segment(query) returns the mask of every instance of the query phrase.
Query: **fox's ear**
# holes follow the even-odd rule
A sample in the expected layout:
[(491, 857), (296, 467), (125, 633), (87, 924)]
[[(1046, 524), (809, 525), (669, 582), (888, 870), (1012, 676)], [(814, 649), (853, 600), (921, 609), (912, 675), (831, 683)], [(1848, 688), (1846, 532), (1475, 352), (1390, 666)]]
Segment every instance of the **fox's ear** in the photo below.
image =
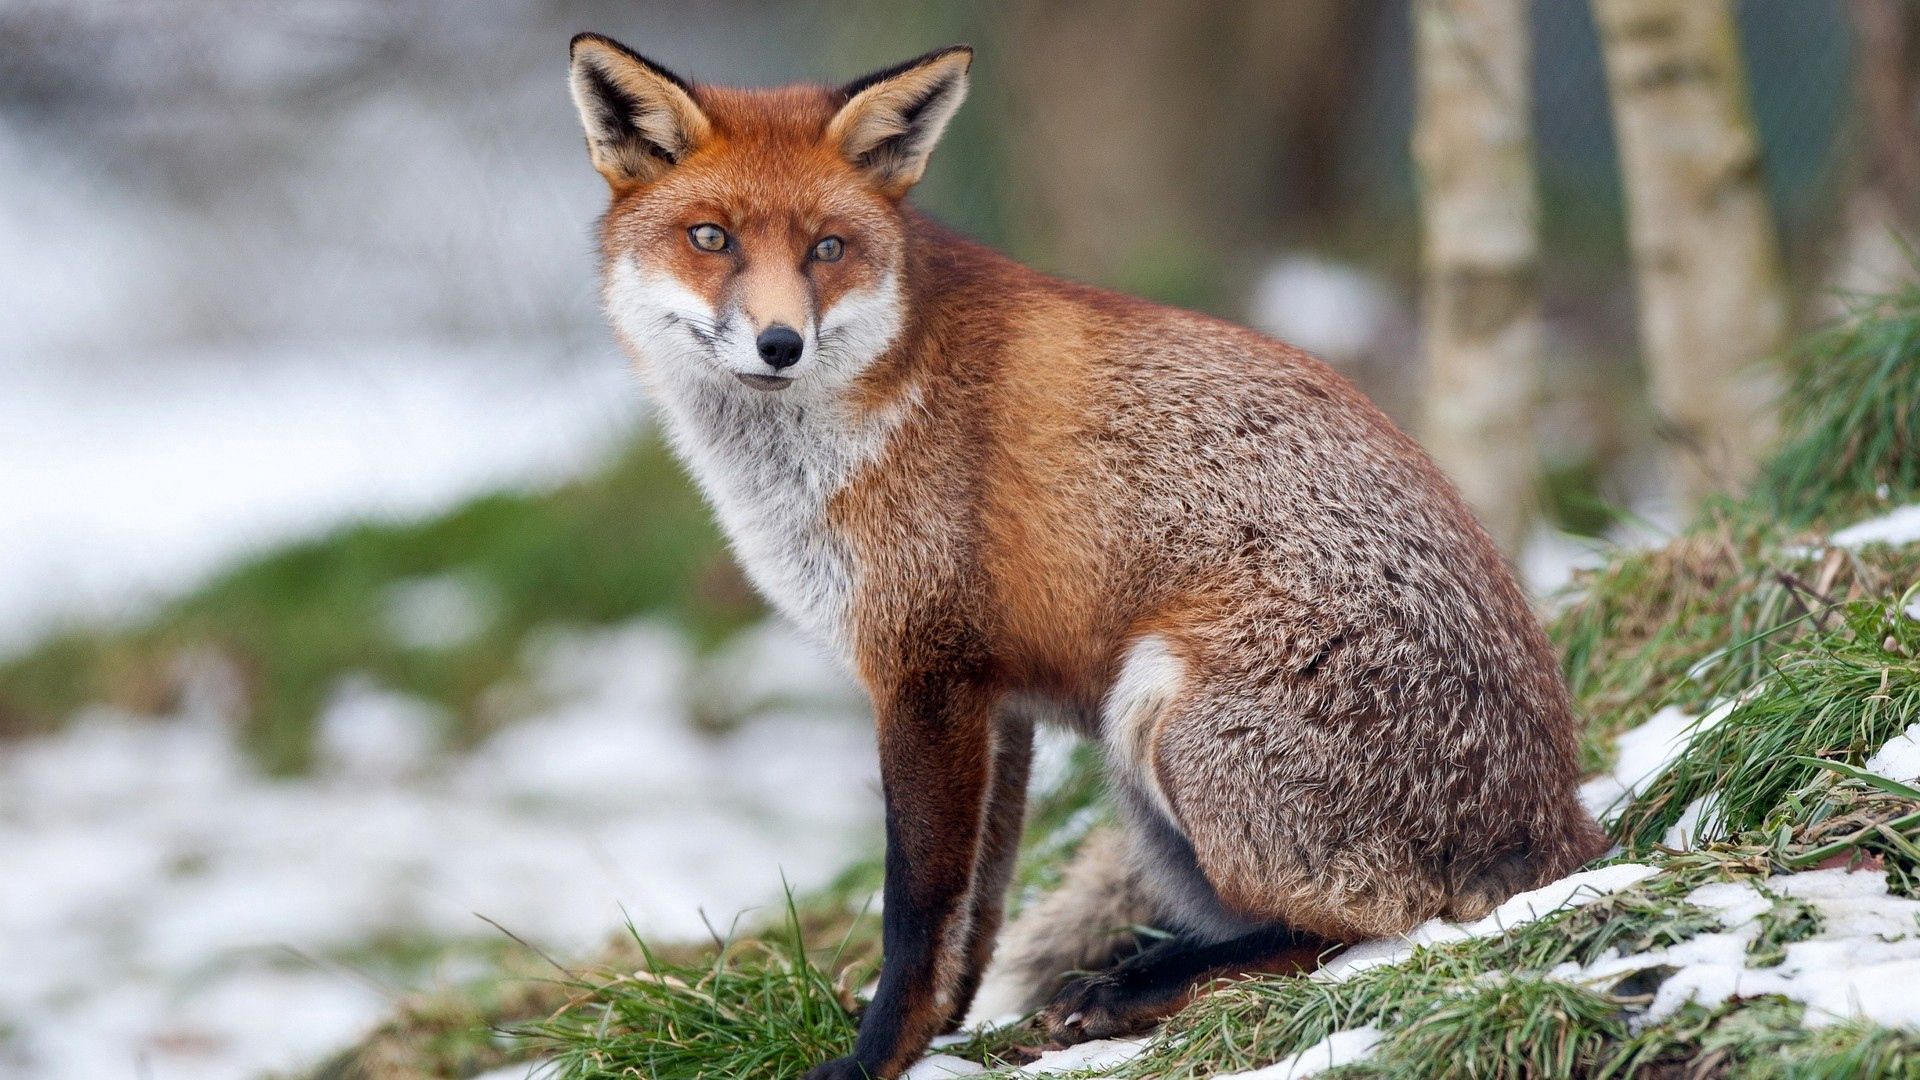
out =
[(827, 127), (827, 137), (847, 159), (867, 173), (883, 194), (900, 197), (923, 176), (929, 156), (966, 94), (973, 49), (962, 44), (938, 50), (847, 84), (840, 91), (846, 101)]
[(711, 124), (692, 96), (691, 88), (684, 80), (613, 40), (593, 33), (574, 36), (570, 46), (570, 86), (584, 127), (592, 164), (617, 191), (656, 180), (710, 136)]

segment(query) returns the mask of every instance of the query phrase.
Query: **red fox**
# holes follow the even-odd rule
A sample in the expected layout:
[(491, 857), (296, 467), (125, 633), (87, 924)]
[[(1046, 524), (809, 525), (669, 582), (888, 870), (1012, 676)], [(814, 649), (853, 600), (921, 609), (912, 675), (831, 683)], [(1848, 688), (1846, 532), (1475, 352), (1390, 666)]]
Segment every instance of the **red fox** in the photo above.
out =
[[(1012, 930), (991, 987), (998, 1006), (1037, 1006), (1050, 1037), (1065, 1042), (1146, 1029), (1222, 975), (1301, 970), (1336, 944), (1402, 932), (1429, 918), (1475, 919), (1512, 894), (1562, 876), (1607, 846), (1576, 798), (1575, 718), (1552, 652), (1502, 557), (1426, 454), (1338, 374), (1302, 351), (1221, 321), (1042, 275), (944, 229), (904, 204), (967, 91), (971, 49), (947, 47), (841, 86), (746, 90), (691, 84), (607, 37), (581, 34), (571, 45), (571, 84), (593, 164), (612, 188), (600, 235), (605, 310), (749, 577), (777, 608), (847, 660), (873, 699), (886, 812), (882, 973), (851, 1055), (814, 1068), (810, 1078), (896, 1077), (970, 1009), (993, 953), (1022, 822), (1034, 723), (1057, 723), (1102, 746), (1123, 834), (1090, 839), (1060, 892)], [(1168, 933), (1132, 953), (1115, 929), (1138, 921)], [(1108, 967), (1060, 986), (1072, 968)]]

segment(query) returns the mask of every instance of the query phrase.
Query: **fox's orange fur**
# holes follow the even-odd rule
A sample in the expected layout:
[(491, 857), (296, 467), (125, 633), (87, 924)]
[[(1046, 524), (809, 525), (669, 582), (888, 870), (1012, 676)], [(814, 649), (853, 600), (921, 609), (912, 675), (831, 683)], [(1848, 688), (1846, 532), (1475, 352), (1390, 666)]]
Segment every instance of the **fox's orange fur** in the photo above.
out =
[(1104, 745), (1126, 839), (1092, 842), (1068, 885), (1013, 941), (992, 993), (1021, 1008), (1069, 967), (1117, 955), (1109, 917), (1155, 921), (1176, 935), (1099, 976), (1065, 986), (1046, 1017), (1057, 1038), (1082, 1038), (1150, 1024), (1219, 973), (1296, 968), (1328, 944), (1400, 932), (1433, 915), (1474, 919), (1514, 892), (1563, 875), (1605, 845), (1574, 797), (1574, 721), (1556, 664), (1508, 568), (1430, 459), (1342, 378), (1301, 351), (1213, 319), (1046, 277), (943, 230), (901, 203), (965, 92), (970, 50), (946, 49), (844, 87), (745, 91), (690, 85), (609, 40), (584, 34), (573, 46), (573, 83), (593, 159), (614, 193), (601, 233), (607, 307), (748, 573), (778, 607), (849, 661), (873, 696), (887, 805), (886, 964), (853, 1056), (821, 1066), (815, 1077), (895, 1076), (970, 1005), (992, 953), (1023, 810), (1033, 723), (1056, 722)]

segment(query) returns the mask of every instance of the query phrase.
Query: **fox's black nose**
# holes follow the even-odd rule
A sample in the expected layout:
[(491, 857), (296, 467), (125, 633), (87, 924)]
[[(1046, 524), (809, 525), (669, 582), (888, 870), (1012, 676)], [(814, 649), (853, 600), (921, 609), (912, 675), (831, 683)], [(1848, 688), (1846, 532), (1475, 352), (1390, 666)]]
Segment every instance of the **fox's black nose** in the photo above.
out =
[(757, 336), (756, 345), (759, 355), (768, 365), (777, 370), (786, 368), (798, 362), (804, 347), (803, 339), (794, 329), (777, 324), (767, 328)]

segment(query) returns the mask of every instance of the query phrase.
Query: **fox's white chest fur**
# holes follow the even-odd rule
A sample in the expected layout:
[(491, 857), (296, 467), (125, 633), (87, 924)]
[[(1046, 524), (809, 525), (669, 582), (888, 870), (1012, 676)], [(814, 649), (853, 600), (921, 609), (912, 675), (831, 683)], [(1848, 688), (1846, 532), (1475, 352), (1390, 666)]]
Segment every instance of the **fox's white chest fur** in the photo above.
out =
[(847, 542), (830, 527), (827, 505), (863, 468), (878, 456), (906, 410), (887, 410), (879, 415), (852, 418), (835, 402), (767, 394), (742, 388), (708, 384), (665, 398), (673, 443), (713, 506), (735, 554), (751, 581), (779, 610), (819, 642), (846, 656), (845, 620), (859, 570)]

